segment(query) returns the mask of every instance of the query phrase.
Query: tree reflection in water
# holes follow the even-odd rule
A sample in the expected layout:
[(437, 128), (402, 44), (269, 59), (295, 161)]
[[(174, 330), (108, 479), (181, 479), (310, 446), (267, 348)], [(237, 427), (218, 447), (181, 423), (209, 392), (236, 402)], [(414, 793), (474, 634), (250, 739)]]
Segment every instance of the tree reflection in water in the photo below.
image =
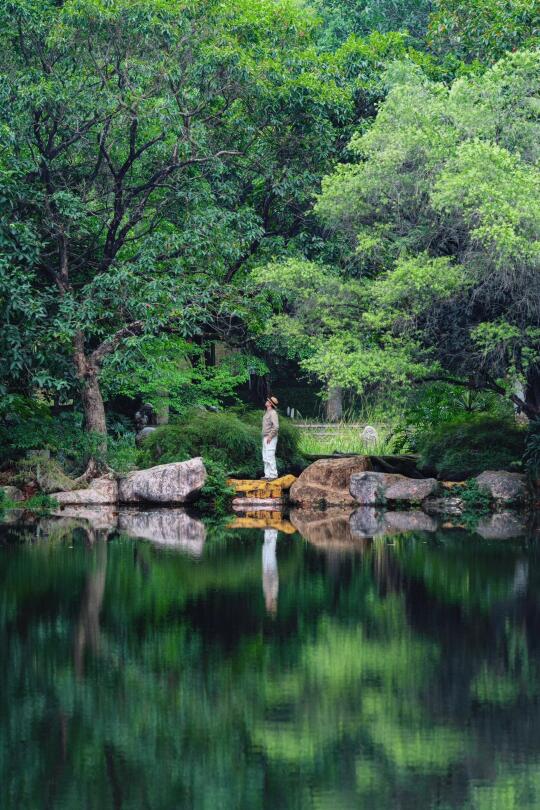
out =
[(50, 522), (35, 543), (29, 530), (6, 529), (0, 554), (2, 674), (0, 767), (5, 808), (222, 808), (470, 808), (478, 810), (540, 807), (540, 701), (540, 561), (535, 543), (522, 539), (493, 542), (458, 530), (361, 537), (335, 515), (305, 536), (209, 529), (199, 560), (160, 544), (115, 533)]
[(85, 647), (88, 644), (94, 656), (99, 650), (100, 635), (99, 618), (104, 596), (107, 564), (107, 540), (108, 532), (101, 530), (96, 530), (89, 526), (87, 530), (89, 546), (95, 545), (95, 561), (94, 566), (87, 574), (85, 589), (82, 600), (80, 613), (76, 628), (74, 646), (74, 668), (77, 676), (82, 678), (83, 672)]

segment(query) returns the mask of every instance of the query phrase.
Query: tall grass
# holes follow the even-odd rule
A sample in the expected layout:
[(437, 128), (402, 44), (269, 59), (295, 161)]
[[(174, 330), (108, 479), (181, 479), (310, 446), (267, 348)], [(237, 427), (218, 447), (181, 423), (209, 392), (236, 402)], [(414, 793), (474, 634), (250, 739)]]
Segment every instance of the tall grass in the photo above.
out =
[[(371, 422), (362, 422), (362, 428), (345, 421), (334, 424), (330, 430), (324, 433), (321, 424), (321, 433), (314, 429), (302, 428), (302, 423), (296, 423), (300, 434), (298, 448), (304, 455), (329, 455), (333, 453), (345, 453), (369, 455), (388, 455), (393, 453), (393, 442), (391, 438), (391, 431), (388, 426)], [(366, 443), (362, 438), (362, 429), (367, 423), (376, 429), (379, 437), (376, 443)], [(312, 420), (309, 424), (315, 424)]]

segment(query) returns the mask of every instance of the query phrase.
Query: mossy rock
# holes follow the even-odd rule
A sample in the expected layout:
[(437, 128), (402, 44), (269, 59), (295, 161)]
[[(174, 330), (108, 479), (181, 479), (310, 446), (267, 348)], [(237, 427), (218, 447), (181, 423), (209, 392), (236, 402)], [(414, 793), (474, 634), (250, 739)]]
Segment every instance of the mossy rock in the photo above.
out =
[(30, 458), (17, 462), (16, 471), (12, 479), (12, 485), (20, 487), (36, 484), (41, 492), (48, 494), (63, 491), (69, 491), (80, 488), (80, 484), (65, 474), (58, 462), (53, 459), (42, 456), (35, 456)]

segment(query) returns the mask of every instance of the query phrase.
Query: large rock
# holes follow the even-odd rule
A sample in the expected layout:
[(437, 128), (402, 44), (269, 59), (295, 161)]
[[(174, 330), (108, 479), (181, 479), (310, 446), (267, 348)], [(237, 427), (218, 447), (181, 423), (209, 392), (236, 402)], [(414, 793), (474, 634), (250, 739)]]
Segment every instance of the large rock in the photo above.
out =
[(203, 523), (187, 514), (183, 509), (163, 509), (143, 511), (127, 510), (120, 510), (118, 518), (118, 529), (131, 536), (148, 540), (158, 545), (176, 548), (194, 557), (200, 557), (203, 551), (206, 535), (206, 529)]
[(369, 458), (362, 456), (355, 456), (335, 459), (321, 459), (310, 465), (299, 477), (293, 485), (290, 491), (290, 499), (293, 503), (305, 506), (312, 506), (322, 503), (327, 506), (354, 506), (354, 501), (349, 491), (351, 476), (371, 468)]
[(521, 474), (504, 471), (485, 471), (475, 478), (478, 488), (488, 493), (493, 500), (507, 503), (514, 502), (518, 502), (524, 500), (526, 496), (526, 491), (525, 476)]
[(366, 471), (352, 474), (350, 484), (350, 493), (357, 503), (368, 505), (384, 504), (389, 501), (421, 502), (431, 495), (438, 485), (435, 478), (419, 479), (408, 478), (403, 475)]
[(131, 473), (119, 480), (118, 498), (121, 503), (136, 503), (140, 502), (161, 503), (185, 503), (194, 499), (203, 487), (206, 480), (206, 472), (202, 458), (198, 457), (184, 462), (174, 462)]
[(136, 435), (136, 439), (135, 439), (137, 447), (140, 447), (144, 443), (145, 439), (151, 435), (157, 428), (153, 426), (148, 426), (143, 428)]
[(93, 480), (90, 484), (88, 488), (63, 492), (56, 492), (51, 495), (60, 505), (73, 505), (77, 504), (86, 505), (115, 504), (118, 499), (118, 486), (117, 482), (113, 476), (108, 475)]

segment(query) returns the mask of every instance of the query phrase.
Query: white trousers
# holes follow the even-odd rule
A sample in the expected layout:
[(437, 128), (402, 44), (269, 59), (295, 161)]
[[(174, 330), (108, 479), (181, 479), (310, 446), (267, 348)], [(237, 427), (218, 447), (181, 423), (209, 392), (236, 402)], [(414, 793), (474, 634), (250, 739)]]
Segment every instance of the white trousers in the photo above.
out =
[(263, 437), (262, 450), (262, 457), (264, 465), (264, 476), (267, 478), (278, 478), (278, 473), (276, 463), (276, 450), (278, 438), (274, 437), (268, 444), (265, 437)]

